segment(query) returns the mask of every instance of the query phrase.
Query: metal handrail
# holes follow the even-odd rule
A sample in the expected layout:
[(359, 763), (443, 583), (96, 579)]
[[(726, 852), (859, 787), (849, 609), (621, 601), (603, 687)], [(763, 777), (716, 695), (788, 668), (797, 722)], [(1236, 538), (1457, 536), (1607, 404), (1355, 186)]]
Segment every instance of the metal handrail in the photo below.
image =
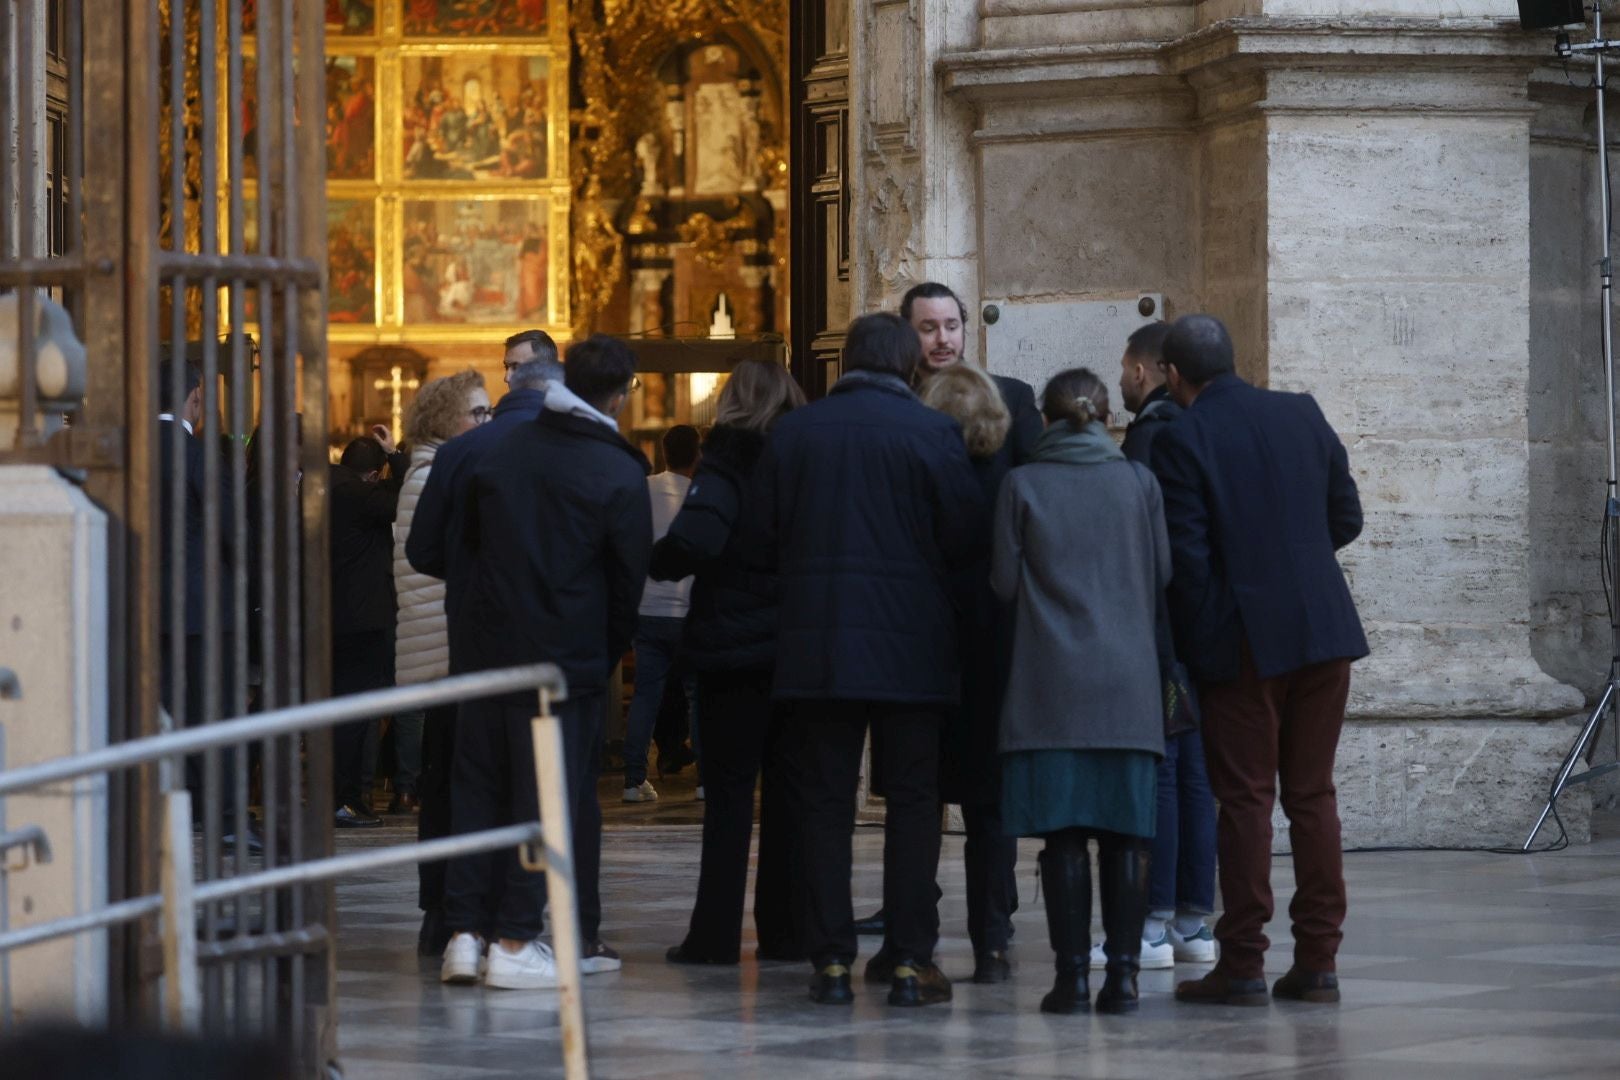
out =
[(449, 677), (438, 681), (342, 696), (136, 739), (86, 753), (0, 772), (0, 797), (39, 786), (118, 770), (177, 756), (326, 727), (348, 721), (517, 692), (542, 690), (558, 701), (566, 698), (566, 683), (560, 670), (554, 664), (537, 664)]
[[(166, 1018), (173, 1027), (194, 1029), (198, 1017), (196, 906), (251, 893), (328, 880), (343, 874), (519, 846), (526, 868), (546, 871), (558, 968), (564, 1069), (569, 1078), (589, 1077), (579, 970), (580, 939), (574, 904), (575, 888), (561, 728), (550, 702), (567, 698), (566, 679), (554, 664), (536, 664), (451, 677), (431, 682), (343, 696), (141, 738), (85, 753), (0, 772), (0, 829), (3, 833), (5, 797), (16, 792), (197, 753), (387, 714), (512, 693), (538, 692), (539, 711), (532, 724), (540, 820), (439, 839), (334, 856), (201, 883), (193, 881), (189, 843), (192, 818), (189, 793), (181, 788), (164, 793), (163, 891), (114, 903), (96, 910), (0, 934), (0, 1019), (9, 1013), (9, 955), (15, 948), (161, 914), (163, 925)], [(42, 830), (24, 829), (6, 839), (24, 836), (36, 847), (47, 842)], [(7, 870), (0, 858), (0, 896)], [(3, 733), (0, 729), (0, 758), (3, 762)]]

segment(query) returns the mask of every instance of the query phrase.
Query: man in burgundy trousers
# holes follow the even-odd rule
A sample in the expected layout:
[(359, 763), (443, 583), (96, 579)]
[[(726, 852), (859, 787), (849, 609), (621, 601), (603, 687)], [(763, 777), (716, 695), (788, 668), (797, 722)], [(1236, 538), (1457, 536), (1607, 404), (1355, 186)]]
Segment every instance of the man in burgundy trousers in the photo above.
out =
[(1152, 450), (1152, 467), (1161, 484), (1174, 564), (1170, 603), (1178, 653), (1199, 683), (1209, 778), (1220, 807), (1217, 838), (1220, 884), (1225, 910), (1214, 932), (1222, 953), (1210, 975), (1177, 986), (1178, 1001), (1261, 1006), (1269, 1000), (1264, 976), (1265, 926), (1274, 913), (1270, 876), (1273, 806), (1278, 793), (1288, 817), (1297, 885), (1289, 910), (1295, 941), (1294, 964), (1271, 990), (1276, 997), (1313, 1002), (1339, 1001), (1335, 962), (1346, 905), (1333, 765), (1348, 693), (1351, 663), (1369, 649), (1335, 552), (1355, 539), (1363, 528), (1361, 506), (1343, 445), (1311, 396), (1254, 388), (1235, 374), (1232, 342), (1222, 322), (1210, 315), (1191, 315), (1176, 321), (1162, 348), (1168, 387), (1185, 413), (1159, 435)]

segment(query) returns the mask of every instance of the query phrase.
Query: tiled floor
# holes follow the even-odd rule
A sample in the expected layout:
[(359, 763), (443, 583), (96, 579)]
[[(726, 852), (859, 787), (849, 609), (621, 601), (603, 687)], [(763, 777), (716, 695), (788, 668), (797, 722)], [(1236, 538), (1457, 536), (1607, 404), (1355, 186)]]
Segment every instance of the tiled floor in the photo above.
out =
[[(1504, 1078), (1620, 1077), (1620, 839), (1535, 857), (1432, 853), (1347, 855), (1351, 908), (1340, 960), (1344, 1001), (1339, 1007), (1275, 1004), (1263, 1010), (1177, 1006), (1169, 995), (1177, 972), (1144, 973), (1142, 1011), (1134, 1017), (1047, 1017), (1036, 1008), (1051, 979), (1044, 920), (1033, 882), (1035, 843), (1022, 846), (1014, 982), (990, 988), (957, 981), (953, 1004), (917, 1010), (891, 1010), (879, 989), (860, 987), (854, 1009), (813, 1006), (805, 997), (806, 966), (745, 962), (736, 969), (676, 969), (661, 956), (683, 933), (695, 882), (699, 840), (695, 827), (611, 827), (604, 844), (605, 936), (626, 958), (623, 972), (587, 978), (586, 1002), (594, 1075), (611, 1078), (1055, 1077), (1160, 1078), (1271, 1077), (1480, 1080)], [(340, 884), (340, 1045), (348, 1080), (559, 1076), (561, 1071), (554, 993), (441, 987), (434, 963), (415, 958), (415, 875), (409, 869)], [(945, 971), (962, 980), (972, 967), (963, 927), (961, 840), (947, 837), (942, 866)], [(856, 911), (874, 908), (881, 887), (881, 833), (863, 827), (856, 836)], [(1274, 925), (1273, 975), (1288, 966), (1287, 930)], [(1277, 864), (1275, 885), (1286, 903), (1291, 874), (1285, 857)], [(375, 843), (405, 836), (385, 829), (344, 843)]]

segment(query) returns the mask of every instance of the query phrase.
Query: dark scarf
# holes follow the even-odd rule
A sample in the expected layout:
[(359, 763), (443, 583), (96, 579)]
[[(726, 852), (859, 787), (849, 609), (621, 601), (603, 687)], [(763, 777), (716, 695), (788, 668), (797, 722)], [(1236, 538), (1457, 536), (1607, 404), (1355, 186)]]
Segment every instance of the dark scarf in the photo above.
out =
[(1095, 464), (1124, 459), (1124, 454), (1114, 442), (1105, 425), (1094, 419), (1081, 430), (1069, 421), (1061, 421), (1048, 425), (1036, 443), (1032, 458), (1036, 462), (1051, 462), (1067, 464)]

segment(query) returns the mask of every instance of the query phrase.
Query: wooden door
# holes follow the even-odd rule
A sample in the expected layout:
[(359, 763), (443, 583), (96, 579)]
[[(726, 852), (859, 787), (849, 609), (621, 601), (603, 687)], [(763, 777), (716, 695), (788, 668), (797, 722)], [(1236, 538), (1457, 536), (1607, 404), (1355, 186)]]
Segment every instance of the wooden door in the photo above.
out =
[(791, 250), (793, 259), (791, 329), (793, 371), (810, 397), (820, 397), (837, 377), (842, 339), (851, 314), (850, 173), (850, 54), (851, 0), (792, 0), (790, 61), (792, 148)]

